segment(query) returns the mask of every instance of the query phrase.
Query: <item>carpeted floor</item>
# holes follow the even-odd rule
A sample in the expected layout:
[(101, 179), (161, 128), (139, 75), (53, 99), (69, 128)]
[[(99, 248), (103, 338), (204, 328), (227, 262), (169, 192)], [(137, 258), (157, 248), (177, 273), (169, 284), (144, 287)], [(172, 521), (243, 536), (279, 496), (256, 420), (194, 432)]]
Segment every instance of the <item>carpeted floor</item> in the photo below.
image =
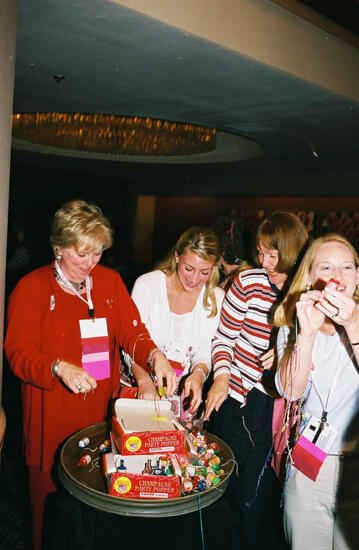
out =
[(7, 550), (11, 549), (18, 550), (24, 550), (28, 548), (27, 542), (28, 538), (29, 518), (28, 493), (24, 468), (21, 460), (12, 458), (6, 443), (2, 452), (1, 464), (0, 483), (0, 550)]
[(0, 480), (0, 550), (29, 550), (29, 537), (30, 515), (28, 485), (26, 471), (21, 450), (21, 406), (19, 384), (4, 366), (4, 389), (3, 404), (7, 418), (7, 424), (3, 449), (1, 455)]

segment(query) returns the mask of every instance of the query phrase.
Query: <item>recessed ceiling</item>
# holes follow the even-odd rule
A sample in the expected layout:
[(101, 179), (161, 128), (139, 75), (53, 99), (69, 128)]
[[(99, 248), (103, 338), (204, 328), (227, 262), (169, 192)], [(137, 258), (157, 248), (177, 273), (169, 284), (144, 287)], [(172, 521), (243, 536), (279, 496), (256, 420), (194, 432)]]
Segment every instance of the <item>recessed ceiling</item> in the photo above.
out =
[[(348, 97), (233, 50), (113, 2), (98, 0), (19, 0), (14, 106), (14, 112), (75, 112), (132, 115), (200, 124), (242, 136), (258, 143), (258, 151), (263, 148), (267, 157), (277, 159), (293, 159), (299, 162), (312, 158), (340, 159), (353, 162), (359, 151), (359, 105), (353, 95)], [(348, 46), (352, 58), (359, 60), (358, 51)], [(265, 10), (271, 3), (266, 0), (258, 0)], [(332, 47), (343, 48), (343, 43), (336, 39)], [(356, 94), (359, 98), (359, 69)], [(306, 23), (305, 32), (310, 32), (310, 25)], [(305, 44), (297, 43), (298, 49), (304, 48)], [(14, 142), (15, 149), (22, 145)], [(298, 28), (302, 22), (298, 17)]]

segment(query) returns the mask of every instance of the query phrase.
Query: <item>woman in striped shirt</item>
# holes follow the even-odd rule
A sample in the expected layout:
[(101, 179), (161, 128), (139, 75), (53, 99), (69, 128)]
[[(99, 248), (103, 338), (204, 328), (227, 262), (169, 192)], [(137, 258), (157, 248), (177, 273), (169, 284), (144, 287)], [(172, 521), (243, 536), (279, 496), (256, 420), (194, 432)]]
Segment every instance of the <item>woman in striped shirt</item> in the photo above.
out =
[(260, 223), (256, 238), (256, 249), (257, 262), (260, 268), (243, 271), (236, 277), (224, 300), (218, 329), (213, 340), (212, 351), (214, 382), (207, 396), (205, 418), (215, 409), (212, 431), (228, 443), (233, 450), (238, 467), (238, 475), (232, 475), (227, 493), (233, 515), (232, 547), (259, 550), (277, 549), (278, 541), (273, 514), (275, 475), (268, 464), (272, 445), (272, 416), (274, 399), (265, 390), (262, 379), (265, 365), (259, 357), (271, 347), (273, 337), (271, 319), (277, 303), (282, 297), (284, 287), (308, 238), (307, 232), (303, 224), (294, 214), (287, 212), (276, 212)]

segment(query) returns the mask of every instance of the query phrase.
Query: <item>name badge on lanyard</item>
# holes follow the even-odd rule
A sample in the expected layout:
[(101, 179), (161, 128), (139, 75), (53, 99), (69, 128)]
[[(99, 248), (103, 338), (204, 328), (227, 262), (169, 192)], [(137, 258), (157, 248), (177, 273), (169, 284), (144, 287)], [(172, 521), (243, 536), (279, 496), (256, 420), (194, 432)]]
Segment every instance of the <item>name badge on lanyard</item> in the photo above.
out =
[(97, 380), (102, 380), (110, 377), (109, 345), (107, 323), (106, 318), (95, 318), (95, 313), (91, 296), (90, 276), (86, 276), (86, 293), (87, 299), (85, 299), (65, 276), (60, 267), (57, 261), (55, 261), (55, 268), (60, 278), (66, 287), (72, 291), (76, 296), (88, 305), (88, 310), (90, 319), (83, 319), (79, 320), (82, 346), (82, 367), (92, 376)]
[(96, 318), (92, 319), (79, 319), (80, 327), (82, 347), (82, 367), (92, 376), (97, 380), (102, 380), (110, 377), (109, 345), (107, 323), (106, 318)]
[(340, 350), (334, 375), (328, 391), (326, 402), (324, 403), (320, 394), (315, 385), (312, 379), (312, 383), (314, 390), (317, 394), (322, 407), (322, 415), (320, 420), (314, 416), (310, 416), (294, 449), (292, 455), (292, 460), (296, 468), (313, 481), (315, 481), (324, 462), (334, 443), (338, 436), (338, 433), (335, 427), (327, 422), (328, 408), (330, 397), (338, 379), (339, 373), (339, 359), (341, 355), (341, 348)]
[(183, 348), (183, 344), (172, 340), (168, 340), (163, 350), (164, 354), (171, 364), (174, 369), (176, 373), (177, 378), (181, 378), (183, 374), (185, 368), (189, 361), (189, 354), (185, 352)]

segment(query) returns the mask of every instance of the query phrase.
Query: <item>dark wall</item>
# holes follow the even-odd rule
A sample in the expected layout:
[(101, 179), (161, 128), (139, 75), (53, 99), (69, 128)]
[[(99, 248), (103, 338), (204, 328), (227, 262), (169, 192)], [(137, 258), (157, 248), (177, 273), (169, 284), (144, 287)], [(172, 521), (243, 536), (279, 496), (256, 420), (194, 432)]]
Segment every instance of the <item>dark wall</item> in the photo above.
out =
[(74, 171), (63, 170), (49, 167), (19, 165), (13, 164), (11, 171), (9, 203), (9, 222), (19, 217), (24, 221), (25, 234), (27, 243), (31, 248), (34, 263), (43, 264), (51, 255), (51, 250), (49, 244), (49, 231), (50, 221), (54, 213), (63, 203), (77, 198), (96, 203), (110, 220), (113, 226), (117, 226), (122, 223), (125, 215), (127, 186), (126, 181), (120, 181), (113, 176)]
[(50, 219), (55, 210), (66, 201), (75, 198), (80, 198), (97, 203), (115, 226), (122, 225), (128, 233), (130, 241), (136, 226), (136, 200), (139, 195), (156, 195), (156, 213), (153, 249), (153, 260), (158, 260), (174, 243), (183, 229), (195, 224), (206, 224), (231, 210), (252, 209), (267, 211), (282, 209), (323, 212), (336, 211), (359, 212), (359, 176), (357, 167), (349, 164), (340, 159), (314, 159), (311, 155), (303, 162), (272, 161), (266, 158), (236, 163), (217, 165), (176, 165), (138, 164), (127, 162), (102, 161), (46, 155), (14, 150), (12, 154), (10, 196), (10, 215), (20, 214), (26, 219), (29, 236), (39, 251), (40, 263), (44, 263), (45, 249), (49, 254), (48, 236)]

